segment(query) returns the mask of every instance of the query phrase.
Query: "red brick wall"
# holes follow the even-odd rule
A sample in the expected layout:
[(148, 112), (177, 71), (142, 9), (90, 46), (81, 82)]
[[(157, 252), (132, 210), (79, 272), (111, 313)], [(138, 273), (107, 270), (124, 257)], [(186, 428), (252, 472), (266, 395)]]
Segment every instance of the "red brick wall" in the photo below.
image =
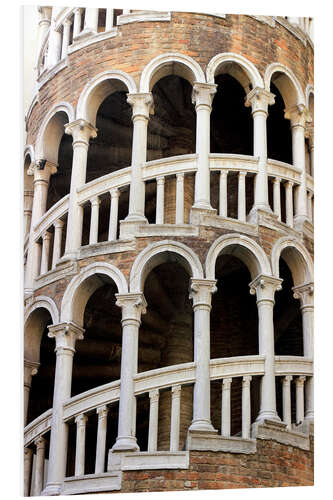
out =
[(185, 490), (223, 489), (261, 487), (300, 486), (313, 486), (313, 441), (311, 437), (311, 451), (306, 451), (269, 440), (257, 439), (257, 452), (251, 455), (216, 452), (204, 452), (194, 451), (190, 452), (190, 468), (186, 470), (127, 471), (123, 472), (122, 492), (135, 492)]
[(33, 109), (28, 122), (27, 144), (33, 144), (42, 120), (48, 110), (57, 102), (68, 101), (75, 107), (81, 92), (86, 83), (99, 73), (112, 69), (123, 70), (132, 76), (138, 85), (143, 68), (156, 56), (168, 52), (179, 52), (191, 57), (200, 64), (204, 72), (211, 58), (222, 52), (233, 52), (244, 56), (254, 63), (263, 77), (266, 67), (273, 62), (279, 62), (291, 69), (299, 80), (304, 92), (308, 83), (313, 83), (313, 51), (309, 44), (305, 45), (278, 22), (274, 28), (245, 15), (228, 15), (223, 19), (203, 14), (173, 12), (171, 22), (147, 22), (124, 25), (118, 28), (119, 32), (114, 38), (93, 44), (69, 55), (68, 67), (58, 73), (40, 89), (38, 103)]

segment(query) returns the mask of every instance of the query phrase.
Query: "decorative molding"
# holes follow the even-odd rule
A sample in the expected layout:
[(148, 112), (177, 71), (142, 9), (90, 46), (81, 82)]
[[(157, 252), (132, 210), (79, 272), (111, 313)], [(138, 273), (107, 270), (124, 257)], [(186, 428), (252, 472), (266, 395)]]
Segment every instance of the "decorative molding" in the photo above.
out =
[(231, 453), (256, 454), (256, 439), (246, 439), (234, 436), (232, 437), (225, 437), (211, 433), (196, 431), (189, 431), (188, 433), (186, 447), (189, 450), (222, 452)]
[(68, 57), (64, 57), (66, 58), (61, 59), (57, 64), (40, 74), (40, 75), (37, 79), (38, 91), (50, 80), (57, 74), (68, 66)]
[(140, 11), (131, 13), (119, 15), (117, 18), (117, 25), (120, 26), (126, 24), (137, 22), (155, 22), (153, 21), (161, 22), (165, 22), (171, 21), (171, 12), (155, 11)]
[(83, 476), (73, 477), (66, 477), (63, 483), (61, 493), (63, 495), (72, 495), (101, 492), (118, 491), (121, 489), (121, 482), (122, 476), (121, 472), (114, 471), (100, 474), (91, 474)]

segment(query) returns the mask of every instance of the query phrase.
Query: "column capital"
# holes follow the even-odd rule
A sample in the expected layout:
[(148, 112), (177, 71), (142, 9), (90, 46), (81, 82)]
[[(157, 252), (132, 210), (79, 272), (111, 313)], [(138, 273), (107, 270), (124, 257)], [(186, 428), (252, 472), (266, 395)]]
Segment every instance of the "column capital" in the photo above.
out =
[(285, 111), (284, 117), (289, 120), (290, 120), (291, 124), (292, 127), (296, 127), (298, 126), (305, 127), (306, 123), (308, 123), (312, 121), (311, 115), (309, 111), (304, 104), (298, 104), (298, 105), (287, 108)]
[(49, 231), (45, 231), (42, 235), (42, 237), (43, 241), (48, 240), (50, 240), (52, 235), (51, 234)]
[(65, 125), (65, 134), (72, 135), (73, 139), (73, 146), (77, 142), (82, 142), (88, 145), (90, 138), (97, 138), (97, 128), (95, 127), (89, 122), (84, 119), (78, 119), (66, 124)]
[(211, 295), (217, 291), (216, 280), (201, 279), (195, 278), (191, 278), (190, 283), (190, 289), (189, 298), (193, 300), (193, 307), (202, 306), (211, 307)]
[(84, 338), (83, 335), (84, 329), (80, 327), (73, 322), (65, 322), (54, 325), (50, 325), (48, 328), (49, 330), (48, 337), (55, 338), (56, 344), (56, 352), (63, 350), (68, 350), (74, 354), (75, 350), (75, 346), (76, 340), (80, 340)]
[(260, 111), (265, 112), (267, 115), (268, 109), (268, 105), (273, 105), (275, 102), (275, 95), (263, 88), (256, 87), (249, 92), (245, 98), (245, 106), (247, 107), (252, 106), (252, 113)]
[(293, 376), (289, 375), (286, 375), (282, 380), (283, 384), (291, 384), (289, 383), (293, 380)]
[(152, 403), (157, 403), (159, 399), (159, 389), (154, 389), (150, 391), (149, 392), (149, 397)]
[(118, 188), (113, 188), (110, 190), (110, 194), (111, 198), (119, 198), (120, 194), (120, 192)]
[(198, 82), (194, 82), (193, 86), (192, 95), (192, 103), (196, 105), (196, 107), (203, 105), (203, 106), (207, 106), (211, 109), (213, 98), (217, 90), (217, 84), (211, 84)]
[(82, 426), (86, 425), (88, 418), (85, 414), (80, 414), (75, 417), (75, 422), (78, 426)]
[(55, 229), (62, 228), (63, 228), (64, 224), (64, 221), (60, 219), (57, 219), (54, 223), (53, 225)]
[(306, 376), (302, 375), (300, 376), (298, 376), (295, 380), (296, 387), (297, 386), (303, 386), (306, 379)]
[(144, 293), (126, 293), (124, 294), (115, 294), (116, 298), (116, 305), (122, 308), (122, 322), (129, 320), (141, 321), (141, 315), (146, 313), (147, 303), (143, 294)]
[(98, 195), (97, 195), (93, 197), (89, 200), (92, 206), (95, 205), (100, 205), (100, 201), (101, 202)]
[(180, 397), (181, 393), (181, 385), (174, 385), (176, 386), (172, 386), (171, 393), (172, 391), (172, 397)]
[(31, 374), (32, 376), (37, 374), (40, 364), (39, 362), (35, 362), (24, 359), (24, 369), (31, 370)]
[(37, 450), (42, 449), (44, 449), (46, 446), (46, 440), (41, 436), (39, 436), (34, 442), (34, 443), (37, 448)]
[(250, 290), (250, 295), (257, 295), (257, 303), (262, 300), (268, 300), (274, 302), (274, 297), (275, 291), (278, 291), (282, 289), (282, 284), (283, 280), (279, 278), (262, 274), (260, 274), (249, 284)]
[(165, 183), (165, 176), (158, 176), (157, 178), (156, 176), (156, 181), (158, 185), (164, 185)]
[(238, 173), (238, 177), (244, 177), (244, 179), (247, 174), (247, 172), (242, 170), (241, 169)]
[(227, 389), (231, 389), (230, 388), (232, 382), (232, 378), (230, 377), (226, 377), (228, 378), (223, 378), (222, 385), (223, 383), (223, 388)]
[(273, 178), (273, 183), (276, 184), (280, 184), (281, 180), (281, 178), (277, 176)]
[(70, 27), (72, 23), (70, 19), (71, 18), (67, 18), (62, 22), (63, 26)]
[(251, 384), (250, 383), (252, 380), (252, 376), (250, 375), (245, 375), (247, 376), (243, 376), (242, 380), (242, 384), (247, 386)]
[(98, 415), (98, 419), (100, 420), (106, 418), (109, 410), (107, 406), (105, 405), (97, 407), (96, 412)]
[(185, 174), (182, 172), (180, 173), (176, 173), (176, 177), (177, 181), (183, 181), (184, 179)]
[(58, 165), (48, 160), (40, 158), (30, 165), (27, 174), (34, 176), (34, 182), (43, 181), (48, 183), (51, 175), (57, 173), (57, 169)]
[(292, 288), (294, 298), (300, 300), (302, 308), (308, 306), (309, 306), (313, 307), (314, 303), (314, 286), (313, 282), (312, 282), (304, 284), (300, 285), (299, 285)]
[(154, 107), (153, 96), (151, 92), (147, 93), (127, 93), (127, 102), (131, 105), (132, 109), (132, 120), (139, 116), (149, 119), (149, 115), (154, 113)]

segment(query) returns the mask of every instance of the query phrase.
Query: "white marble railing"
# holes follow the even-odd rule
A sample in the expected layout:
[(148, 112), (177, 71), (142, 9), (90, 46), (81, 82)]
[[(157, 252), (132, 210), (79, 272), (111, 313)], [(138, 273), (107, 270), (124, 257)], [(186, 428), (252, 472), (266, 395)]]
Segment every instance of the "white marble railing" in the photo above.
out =
[[(143, 394), (148, 394), (150, 403), (147, 451), (152, 454), (158, 451), (158, 429), (159, 397), (161, 391), (171, 390), (170, 454), (179, 452), (180, 415), (182, 388), (195, 383), (195, 375), (196, 367), (194, 361), (140, 373), (134, 376), (134, 408), (133, 435), (136, 435), (136, 397)], [(85, 441), (87, 421), (94, 412), (98, 414), (96, 445), (95, 474), (105, 474), (106, 438), (108, 422), (107, 418), (109, 407), (119, 401), (120, 393), (120, 379), (90, 390), (71, 398), (63, 404), (63, 418), (66, 423), (76, 423), (75, 471), (73, 478), (83, 478), (85, 474)], [(210, 381), (222, 381), (221, 420), (221, 437), (231, 439), (231, 428), (232, 420), (231, 405), (233, 382), (237, 377), (242, 379), (241, 399), (241, 435), (243, 439), (251, 439), (251, 379), (265, 374), (265, 357), (257, 355), (246, 356), (214, 359), (210, 360)], [(295, 356), (275, 356), (275, 375), (282, 384), (282, 420), (290, 430), (304, 421), (309, 411), (313, 413), (312, 391), (307, 391), (307, 386), (313, 383), (313, 363), (311, 359)], [(37, 447), (51, 427), (52, 411), (51, 408), (26, 426), (24, 432), (24, 445), (26, 450), (33, 445)], [(292, 403), (291, 383), (295, 383), (295, 404)], [(292, 405), (296, 408), (295, 418), (292, 422)]]
[[(99, 243), (99, 223), (101, 207), (100, 203), (101, 197), (106, 195), (110, 197), (109, 227), (107, 241), (114, 241), (118, 239), (119, 229), (118, 210), (120, 194), (125, 188), (129, 188), (131, 180), (131, 167), (127, 167), (96, 179), (87, 183), (77, 191), (78, 204), (84, 209), (90, 203), (90, 231), (88, 244), (94, 244)], [(146, 162), (143, 166), (142, 177), (144, 182), (156, 181), (156, 195), (155, 224), (164, 224), (165, 201), (164, 191), (166, 179), (176, 178), (175, 189), (175, 209), (174, 224), (188, 224), (189, 220), (185, 219), (184, 198), (184, 187), (187, 175), (196, 175), (197, 154), (190, 154)], [(247, 178), (257, 175), (258, 161), (254, 156), (219, 154), (209, 154), (210, 172), (219, 174), (219, 189), (218, 212), (220, 216), (230, 218), (230, 208), (229, 203), (232, 195), (228, 181), (229, 176), (237, 176), (238, 190), (236, 213), (236, 217), (239, 221), (246, 222), (246, 188)], [(40, 274), (44, 274), (55, 267), (61, 256), (63, 225), (69, 209), (69, 194), (48, 210), (34, 227), (34, 241), (42, 244), (40, 268)], [(268, 176), (273, 185), (273, 210), (281, 222), (281, 185), (285, 190), (285, 223), (293, 228), (294, 202), (293, 191), (299, 186), (301, 173), (298, 169), (291, 165), (273, 160), (268, 160)], [(308, 215), (311, 221), (313, 217), (313, 177), (308, 176)], [(53, 259), (48, 258), (53, 251)]]

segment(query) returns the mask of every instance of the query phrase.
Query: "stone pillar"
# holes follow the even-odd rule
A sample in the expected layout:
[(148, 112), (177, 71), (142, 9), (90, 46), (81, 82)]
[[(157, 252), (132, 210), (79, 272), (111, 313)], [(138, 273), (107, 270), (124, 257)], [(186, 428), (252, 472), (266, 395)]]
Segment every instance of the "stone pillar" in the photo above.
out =
[(293, 228), (294, 223), (293, 222), (293, 184), (290, 180), (285, 183), (286, 204), (286, 224), (291, 227)]
[(36, 54), (36, 62), (38, 62), (38, 60), (43, 43), (51, 23), (51, 7), (39, 6), (37, 8), (39, 13), (38, 32), (38, 38)]
[(301, 176), (300, 184), (297, 189), (296, 206), (296, 212), (294, 224), (297, 229), (302, 229), (304, 221), (308, 219), (307, 212), (307, 197), (306, 176), (305, 151), (305, 123), (310, 120), (308, 112), (304, 105), (298, 105), (291, 108), (287, 109), (285, 113), (285, 118), (289, 119), (291, 123), (292, 137), (292, 147), (293, 165), (301, 171), (300, 178)]
[(74, 12), (74, 16), (73, 35), (73, 40), (80, 34), (81, 30), (81, 23), (82, 9), (80, 8), (75, 8)]
[(250, 383), (252, 379), (252, 376), (244, 376), (242, 382), (242, 439), (246, 439), (250, 438), (251, 420), (251, 406), (250, 387)]
[(32, 377), (33, 375), (37, 374), (39, 365), (39, 363), (26, 360), (24, 360), (24, 426), (25, 426), (27, 422), (27, 418), (29, 399)]
[(258, 171), (256, 177), (254, 199), (254, 205), (250, 213), (250, 219), (255, 218), (255, 214), (258, 209), (271, 212), (268, 199), (268, 186), (267, 163), (267, 128), (266, 124), (268, 113), (268, 105), (274, 104), (275, 100), (275, 96), (271, 93), (262, 88), (256, 87), (246, 96), (246, 105), (252, 107), (253, 125), (253, 155), (258, 158)]
[(170, 451), (175, 452), (179, 451), (179, 443), (180, 421), (180, 406), (181, 390), (181, 386), (173, 386), (171, 390), (172, 394), (171, 420), (170, 441)]
[(53, 248), (52, 265), (52, 269), (56, 269), (56, 265), (60, 258), (61, 254), (62, 234), (64, 223), (61, 219), (58, 219), (54, 224), (54, 239)]
[(283, 422), (287, 425), (287, 429), (290, 430), (291, 428), (291, 399), (290, 384), (292, 380), (292, 376), (289, 375), (284, 377), (282, 381), (283, 385)]
[(277, 216), (279, 221), (281, 221), (281, 206), (280, 187), (280, 183), (281, 181), (279, 177), (275, 177), (273, 181), (273, 202), (274, 212)]
[(158, 429), (158, 416), (159, 394), (159, 389), (155, 389), (149, 392), (150, 404), (149, 422), (148, 445), (148, 452), (153, 452), (157, 451)]
[(308, 127), (308, 135), (310, 150), (310, 173), (313, 178), (314, 175), (314, 128), (312, 127)]
[(138, 339), (139, 329), (141, 322), (141, 314), (145, 314), (147, 305), (143, 293), (129, 293), (125, 294), (116, 294), (117, 302), (115, 304), (122, 308), (122, 340), (121, 363), (120, 389), (118, 435), (112, 451), (121, 451), (125, 450), (132, 451), (137, 451), (139, 450), (133, 430), (133, 409), (134, 387), (133, 376), (137, 374), (138, 358)]
[(39, 245), (34, 238), (34, 227), (40, 220), (46, 210), (48, 189), (50, 177), (53, 174), (57, 172), (57, 166), (50, 162), (45, 160), (38, 160), (35, 164), (30, 167), (28, 173), (29, 175), (34, 174), (34, 191), (31, 224), (29, 239), (29, 247), (27, 259), (25, 281), (25, 291), (28, 293), (32, 293), (33, 289), (33, 282), (35, 278), (39, 273), (40, 269), (39, 250)]
[(43, 488), (44, 476), (45, 451), (46, 443), (44, 437), (39, 437), (34, 443), (36, 446), (36, 466), (35, 470), (33, 490), (34, 496), (40, 496)]
[(27, 190), (25, 190), (24, 193), (24, 236), (28, 234), (30, 230), (31, 226), (32, 209), (33, 199), (33, 191)]
[(51, 234), (47, 231), (46, 230), (42, 237), (43, 242), (42, 247), (42, 256), (41, 263), (40, 274), (44, 274), (48, 272), (49, 259), (50, 251), (50, 246)]
[(63, 23), (63, 31), (62, 44), (61, 57), (62, 59), (66, 57), (67, 55), (69, 43), (70, 29), (72, 24), (70, 19), (66, 19)]
[(184, 222), (184, 173), (177, 173), (176, 176), (176, 224), (183, 224)]
[(165, 180), (164, 176), (161, 176), (156, 178), (157, 185), (156, 198), (156, 224), (164, 224), (164, 190)]
[(118, 210), (120, 191), (116, 188), (114, 188), (110, 190), (111, 201), (110, 206), (109, 229), (108, 239), (109, 241), (113, 241), (117, 239), (117, 235), (118, 215)]
[(109, 31), (112, 29), (113, 25), (114, 9), (107, 8), (106, 11), (106, 18), (105, 31)]
[(97, 33), (98, 29), (98, 8), (86, 8), (85, 11), (84, 29), (83, 32), (87, 35), (92, 35)]
[(283, 280), (262, 274), (250, 283), (250, 293), (257, 296), (258, 320), (259, 355), (265, 355), (265, 372), (261, 380), (261, 393), (260, 410), (256, 421), (261, 422), (265, 419), (280, 420), (276, 410), (275, 368), (273, 309), (274, 307), (274, 296), (276, 291), (282, 289), (281, 284)]
[(86, 181), (86, 177), (87, 157), (90, 138), (95, 138), (97, 135), (97, 129), (85, 120), (79, 119), (67, 124), (65, 130), (66, 133), (73, 136), (73, 154), (71, 180), (68, 217), (67, 225), (65, 256), (67, 259), (76, 258), (77, 252), (81, 245), (83, 217), (83, 207), (78, 202), (77, 189), (83, 186)]
[(75, 466), (75, 476), (79, 476), (84, 475), (85, 469), (85, 448), (86, 428), (87, 416), (83, 414), (79, 414), (75, 419), (76, 427), (76, 443)]
[(238, 220), (242, 222), (246, 222), (246, 191), (245, 178), (247, 173), (243, 171), (240, 171), (238, 175)]
[(304, 376), (299, 376), (296, 380), (296, 425), (302, 424), (304, 420), (304, 384), (306, 377)]
[(56, 495), (60, 495), (63, 480), (66, 472), (68, 429), (67, 425), (63, 420), (63, 404), (66, 399), (70, 398), (71, 394), (72, 371), (76, 340), (83, 339), (83, 334), (84, 330), (73, 322), (67, 322), (49, 326), (49, 337), (54, 337), (56, 342), (56, 362), (52, 411), (50, 442), (47, 484), (42, 493), (43, 496)]
[(98, 243), (98, 235), (99, 213), (99, 209), (100, 201), (98, 196), (94, 196), (90, 201), (91, 205), (91, 213), (90, 226), (89, 245)]
[(61, 52), (62, 38), (61, 33), (55, 29), (55, 17), (57, 13), (55, 12), (56, 7), (52, 7), (52, 18), (50, 28), (49, 37), (49, 41), (47, 57), (47, 68), (51, 68), (59, 62), (61, 56)]
[(107, 419), (108, 409), (105, 405), (97, 408), (98, 420), (97, 440), (96, 447), (95, 473), (96, 474), (104, 473), (105, 463), (106, 436), (107, 428)]
[(207, 210), (212, 210), (210, 199), (210, 173), (209, 164), (210, 142), (210, 116), (212, 108), (212, 103), (213, 97), (216, 92), (216, 85), (196, 82), (194, 82), (192, 96), (192, 101), (195, 105), (196, 113), (196, 154), (198, 155), (197, 162), (197, 170), (195, 178), (195, 191), (194, 208)]
[[(153, 99), (151, 93), (139, 93), (137, 94), (128, 94), (127, 102), (132, 106), (133, 135), (131, 169), (131, 179), (129, 201), (129, 212), (125, 220), (121, 224), (121, 233), (128, 231), (131, 233), (130, 227), (138, 223), (146, 223), (147, 221), (144, 213), (145, 201), (145, 185), (142, 176), (142, 171), (143, 165), (146, 161), (147, 147), (147, 133), (149, 114), (153, 112)], [(127, 225), (127, 231), (125, 228)]]
[(220, 187), (219, 194), (219, 215), (222, 216), (227, 217), (227, 178), (228, 172), (226, 171), (221, 171), (220, 176), (220, 182), (219, 189)]
[(210, 322), (211, 300), (212, 293), (216, 291), (216, 280), (198, 279), (191, 278), (190, 297), (193, 301), (194, 319), (194, 359), (196, 366), (196, 374), (193, 397), (193, 419), (189, 430), (197, 431), (216, 432), (211, 423), (210, 408)]
[[(293, 287), (294, 298), (299, 299), (301, 304), (302, 321), (303, 339), (303, 355), (307, 358), (314, 359), (314, 328), (313, 324), (314, 306), (314, 296), (313, 283), (309, 283), (302, 285)], [(305, 388), (306, 401), (305, 416), (305, 420), (313, 421), (314, 417), (314, 396), (313, 377), (307, 377)]]
[(307, 203), (308, 219), (311, 221), (309, 222), (313, 222), (312, 219), (312, 201), (313, 193), (311, 193), (310, 190), (307, 194)]
[(221, 423), (221, 435), (225, 437), (230, 437), (231, 431), (231, 411), (230, 398), (232, 378), (224, 378), (222, 384), (222, 400)]
[(33, 453), (31, 448), (24, 448), (24, 496), (26, 497), (30, 496), (30, 489), (31, 477), (32, 463)]

